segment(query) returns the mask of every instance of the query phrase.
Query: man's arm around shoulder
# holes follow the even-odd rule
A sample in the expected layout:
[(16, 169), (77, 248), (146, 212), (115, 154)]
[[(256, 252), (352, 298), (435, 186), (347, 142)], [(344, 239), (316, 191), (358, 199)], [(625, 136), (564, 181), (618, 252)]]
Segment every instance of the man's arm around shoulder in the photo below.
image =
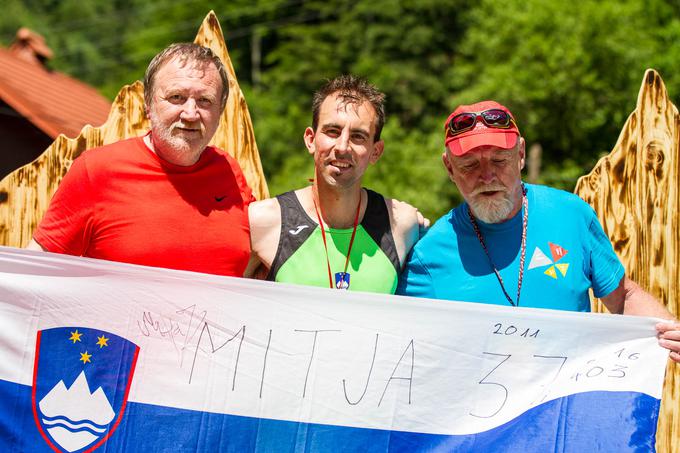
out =
[(407, 257), (412, 248), (419, 239), (421, 230), (424, 231), (429, 225), (429, 220), (423, 217), (418, 209), (407, 203), (394, 199), (386, 199), (386, 204), (389, 210), (392, 231), (400, 262), (403, 269)]

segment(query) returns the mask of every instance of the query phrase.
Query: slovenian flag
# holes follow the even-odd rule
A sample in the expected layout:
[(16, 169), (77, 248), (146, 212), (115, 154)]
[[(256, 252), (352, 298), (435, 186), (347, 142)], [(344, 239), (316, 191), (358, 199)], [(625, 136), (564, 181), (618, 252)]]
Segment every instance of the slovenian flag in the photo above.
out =
[(151, 268), (0, 247), (0, 451), (7, 452), (326, 452), (330, 451), (591, 452), (653, 451), (667, 352), (656, 344), (655, 319), (493, 306), (349, 292)]

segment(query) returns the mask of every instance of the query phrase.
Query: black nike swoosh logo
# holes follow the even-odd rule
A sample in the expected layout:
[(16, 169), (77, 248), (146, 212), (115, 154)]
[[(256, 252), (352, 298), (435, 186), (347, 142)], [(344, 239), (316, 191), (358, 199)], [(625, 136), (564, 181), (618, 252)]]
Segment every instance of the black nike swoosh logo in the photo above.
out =
[(226, 195), (224, 196), (220, 196), (222, 197), (215, 196), (215, 201), (219, 202), (223, 201), (226, 197)]

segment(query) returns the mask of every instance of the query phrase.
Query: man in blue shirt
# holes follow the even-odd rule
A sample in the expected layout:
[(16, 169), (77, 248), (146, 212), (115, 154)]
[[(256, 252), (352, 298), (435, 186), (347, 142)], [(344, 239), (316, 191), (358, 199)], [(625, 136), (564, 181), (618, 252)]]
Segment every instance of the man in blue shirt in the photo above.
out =
[[(397, 294), (492, 304), (580, 311), (590, 311), (588, 289), (592, 289), (611, 313), (652, 316), (673, 320), (673, 316), (657, 301), (628, 278), (592, 208), (573, 194), (543, 186), (525, 184), (520, 180), (525, 161), (525, 143), (509, 110), (498, 102), (485, 101), (470, 105), (461, 105), (447, 118), (443, 164), (466, 201), (440, 219), (415, 246), (400, 280)], [(671, 359), (680, 362), (680, 322), (657, 324), (661, 345), (671, 350)]]

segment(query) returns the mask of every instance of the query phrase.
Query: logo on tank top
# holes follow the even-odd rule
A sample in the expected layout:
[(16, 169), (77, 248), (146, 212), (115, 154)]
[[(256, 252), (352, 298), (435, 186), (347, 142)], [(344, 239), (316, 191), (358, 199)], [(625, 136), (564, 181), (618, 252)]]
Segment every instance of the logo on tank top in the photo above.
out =
[(548, 241), (548, 244), (551, 258), (538, 247), (535, 248), (528, 269), (529, 270), (537, 268), (548, 267), (542, 272), (546, 275), (554, 279), (558, 279), (560, 275), (565, 278), (570, 264), (561, 261), (568, 253), (568, 251), (559, 245)]
[(289, 233), (292, 235), (297, 235), (304, 230), (304, 229), (309, 227), (309, 225), (298, 225), (295, 230), (289, 230)]

